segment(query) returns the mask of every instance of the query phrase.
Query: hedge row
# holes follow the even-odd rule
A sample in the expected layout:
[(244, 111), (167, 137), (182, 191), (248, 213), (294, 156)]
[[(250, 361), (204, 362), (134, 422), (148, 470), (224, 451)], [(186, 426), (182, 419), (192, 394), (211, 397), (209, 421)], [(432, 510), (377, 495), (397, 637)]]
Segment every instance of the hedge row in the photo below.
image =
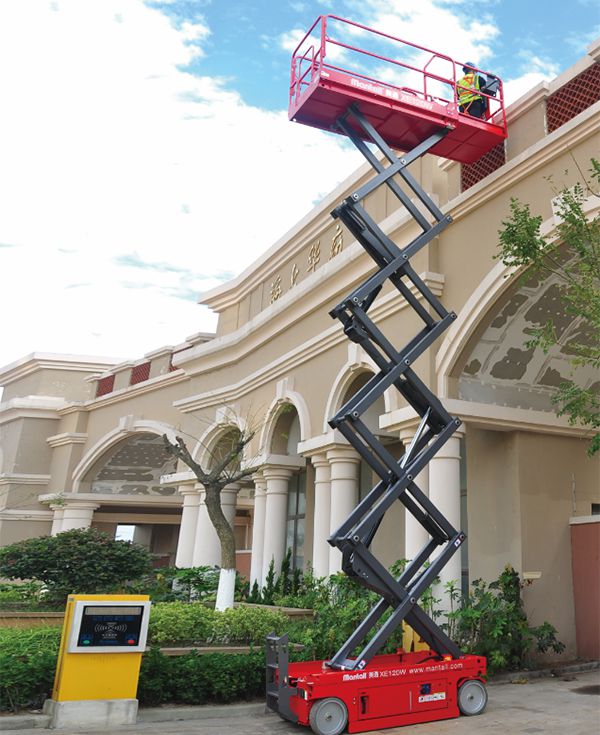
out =
[(285, 632), (289, 620), (277, 610), (242, 606), (219, 612), (200, 603), (171, 602), (154, 604), (151, 609), (149, 632), (149, 643), (159, 645), (216, 645), (251, 644), (262, 645), (267, 634), (272, 631), (279, 633)]
[[(155, 705), (167, 702), (194, 704), (231, 701), (259, 696), (264, 689), (264, 640), (269, 631), (284, 632), (287, 620), (279, 611), (240, 607), (219, 613), (198, 603), (159, 603), (152, 607), (149, 631), (149, 642), (154, 648), (143, 657), (138, 694), (140, 704)], [(0, 629), (0, 711), (16, 711), (27, 708), (39, 708), (50, 694), (53, 684), (60, 640), (60, 628), (12, 629)], [(198, 654), (194, 652), (171, 658), (159, 653), (158, 645), (207, 644), (223, 645), (234, 644), (257, 645), (257, 651), (249, 654)]]

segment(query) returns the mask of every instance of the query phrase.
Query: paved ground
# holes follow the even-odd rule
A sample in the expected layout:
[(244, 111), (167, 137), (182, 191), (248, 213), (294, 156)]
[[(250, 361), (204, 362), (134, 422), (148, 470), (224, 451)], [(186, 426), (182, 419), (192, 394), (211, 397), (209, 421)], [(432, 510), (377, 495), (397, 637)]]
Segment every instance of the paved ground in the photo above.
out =
[[(479, 735), (534, 735), (539, 732), (548, 735), (600, 735), (600, 670), (546, 679), (538, 679), (519, 684), (510, 683), (489, 685), (489, 704), (483, 715), (382, 731), (383, 735)], [(272, 714), (265, 714), (261, 704), (224, 707), (178, 708), (140, 711), (140, 721), (137, 725), (118, 728), (113, 731), (72, 729), (56, 731), (66, 735), (120, 735), (129, 733), (143, 735), (298, 735), (312, 731), (285, 722)], [(0, 720), (1, 735), (42, 735), (39, 728), (5, 730)], [(147, 720), (168, 717), (189, 717), (195, 713), (201, 719), (184, 719), (152, 722)]]

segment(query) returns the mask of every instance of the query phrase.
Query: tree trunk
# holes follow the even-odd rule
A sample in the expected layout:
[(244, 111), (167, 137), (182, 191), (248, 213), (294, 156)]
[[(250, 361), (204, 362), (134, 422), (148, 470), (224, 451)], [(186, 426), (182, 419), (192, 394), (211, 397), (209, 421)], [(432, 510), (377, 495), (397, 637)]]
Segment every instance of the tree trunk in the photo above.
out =
[(222, 510), (220, 494), (221, 488), (217, 487), (205, 487), (207, 512), (216, 531), (221, 545), (221, 568), (217, 596), (216, 609), (221, 610), (233, 607), (235, 588), (236, 555), (234, 530), (227, 520)]

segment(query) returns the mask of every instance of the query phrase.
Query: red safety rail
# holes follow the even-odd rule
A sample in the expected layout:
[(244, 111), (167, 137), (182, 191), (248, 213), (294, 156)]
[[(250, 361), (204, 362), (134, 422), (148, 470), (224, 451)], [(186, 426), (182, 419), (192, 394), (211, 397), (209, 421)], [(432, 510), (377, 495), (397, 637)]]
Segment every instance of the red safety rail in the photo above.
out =
[[(297, 47), (292, 56), (289, 119), (314, 127), (336, 132), (335, 121), (354, 103), (358, 103), (362, 113), (389, 145), (402, 151), (409, 151), (442, 127), (451, 131), (430, 150), (434, 154), (464, 163), (472, 163), (505, 139), (507, 135), (502, 83), (499, 79), (496, 96), (485, 95), (488, 109), (485, 119), (479, 119), (459, 111), (456, 82), (463, 76), (461, 63), (434, 51), (333, 15), (323, 15), (318, 18)], [(476, 69), (482, 76), (490, 73)]]

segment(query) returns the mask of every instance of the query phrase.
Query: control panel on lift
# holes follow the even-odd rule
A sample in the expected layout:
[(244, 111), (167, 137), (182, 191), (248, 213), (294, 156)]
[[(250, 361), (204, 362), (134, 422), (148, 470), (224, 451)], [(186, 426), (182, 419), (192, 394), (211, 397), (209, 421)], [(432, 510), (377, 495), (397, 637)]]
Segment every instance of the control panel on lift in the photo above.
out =
[(68, 649), (68, 653), (102, 653), (141, 652), (145, 650), (149, 618), (150, 602), (135, 602), (103, 601), (76, 601)]

